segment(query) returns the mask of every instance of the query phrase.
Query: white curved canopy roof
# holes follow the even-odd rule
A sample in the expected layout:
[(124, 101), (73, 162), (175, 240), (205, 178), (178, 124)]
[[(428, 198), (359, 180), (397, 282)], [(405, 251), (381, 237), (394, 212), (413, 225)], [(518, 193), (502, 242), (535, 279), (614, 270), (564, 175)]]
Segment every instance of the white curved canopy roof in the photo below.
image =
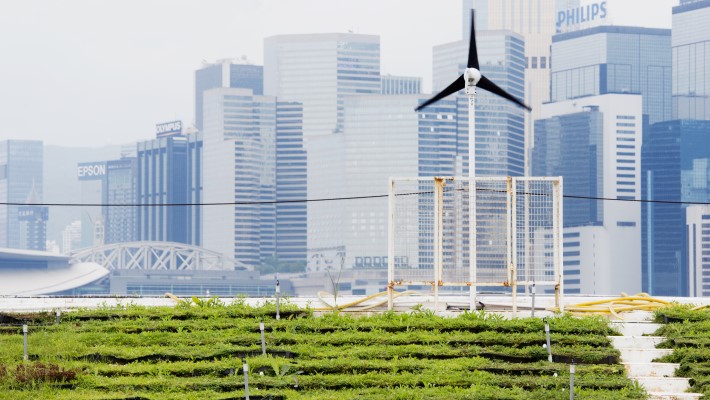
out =
[[(77, 288), (95, 281), (109, 274), (108, 270), (95, 263), (79, 263), (60, 268), (39, 269), (31, 268), (0, 268), (0, 295), (38, 295), (49, 294)], [(16, 259), (32, 259), (43, 258), (41, 252), (4, 252), (0, 255), (7, 257), (11, 255)], [(68, 262), (68, 257), (58, 257), (59, 259), (63, 258)]]

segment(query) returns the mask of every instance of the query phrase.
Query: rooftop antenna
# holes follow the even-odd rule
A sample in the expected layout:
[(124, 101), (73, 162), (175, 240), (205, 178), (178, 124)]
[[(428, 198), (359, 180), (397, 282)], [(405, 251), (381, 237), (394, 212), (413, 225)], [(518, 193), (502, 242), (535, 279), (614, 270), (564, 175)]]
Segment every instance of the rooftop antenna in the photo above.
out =
[[(475, 133), (475, 104), (476, 86), (504, 98), (531, 112), (531, 108), (499, 87), (489, 79), (481, 74), (477, 52), (475, 33), (475, 11), (471, 9), (471, 27), (467, 67), (462, 75), (442, 91), (417, 107), (414, 111), (419, 111), (438, 101), (463, 89), (469, 98), (468, 106), (469, 118), (469, 176), (470, 180), (469, 187), (469, 205), (470, 209), (469, 236), (470, 255), (469, 260), (471, 267), (471, 281), (475, 282), (476, 266), (476, 198), (474, 194), (476, 190), (475, 177), (475, 150), (476, 146)], [(471, 291), (471, 310), (474, 310), (476, 291), (474, 287)]]

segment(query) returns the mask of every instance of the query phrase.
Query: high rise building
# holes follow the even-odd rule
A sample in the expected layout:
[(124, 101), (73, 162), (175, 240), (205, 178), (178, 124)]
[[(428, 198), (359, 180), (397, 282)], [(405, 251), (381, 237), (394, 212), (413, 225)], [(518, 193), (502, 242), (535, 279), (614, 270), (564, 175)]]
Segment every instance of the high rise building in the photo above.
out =
[[(482, 90), (478, 90), (476, 97), (476, 176), (523, 176), (525, 171), (525, 144), (524, 109), (506, 100)], [(477, 35), (478, 54), (481, 72), (510, 94), (520, 99), (524, 98), (525, 64), (525, 44), (522, 37), (509, 31), (479, 31)], [(435, 92), (442, 90), (454, 79), (461, 75), (466, 67), (469, 44), (467, 40), (435, 46), (433, 50), (433, 87)], [(456, 95), (457, 107), (456, 120), (459, 146), (458, 153), (463, 161), (463, 169), (458, 171), (456, 175), (468, 175), (468, 98), (462, 91)]]
[[(26, 203), (34, 188), (33, 202), (42, 199), (43, 179), (43, 145), (42, 141), (18, 140), (0, 141), (0, 202), (19, 203)], [(36, 244), (28, 243), (27, 228), (30, 221), (22, 222), (22, 218), (34, 218), (35, 214), (20, 216), (20, 209), (25, 206), (14, 205), (0, 206), (0, 247), (27, 249), (33, 248)], [(33, 242), (42, 241), (41, 246), (44, 250), (46, 235), (45, 230), (45, 239), (37, 238)]]
[(206, 90), (223, 87), (226, 88), (244, 88), (252, 90), (253, 93), (259, 95), (263, 94), (263, 66), (258, 65), (238, 64), (229, 59), (225, 59), (214, 63), (204, 63), (201, 69), (195, 71), (195, 126), (200, 132), (203, 128), (203, 95)]
[(384, 75), (380, 77), (381, 81), (381, 94), (392, 94), (396, 95), (403, 94), (421, 94), (421, 78), (417, 77)]
[(305, 267), (306, 259), (307, 233), (307, 205), (305, 201), (307, 197), (307, 156), (303, 143), (303, 108), (300, 103), (292, 102), (277, 102), (276, 117), (276, 214), (276, 241), (275, 245), (276, 263), (288, 263), (295, 266)]
[[(452, 176), (460, 165), (455, 100), (445, 99), (418, 113), (412, 112), (416, 106), (427, 99), (429, 95), (373, 95), (352, 97), (345, 100), (344, 134), (324, 136), (308, 139), (308, 189), (310, 198), (324, 198), (379, 195), (387, 194), (389, 177)], [(387, 267), (387, 225), (388, 205), (386, 197), (356, 200), (308, 203), (308, 230), (309, 270), (316, 270), (331, 267), (346, 269), (382, 269)]]
[(680, 5), (673, 8), (672, 31), (672, 64), (673, 70), (672, 93), (672, 110), (673, 119), (683, 119), (710, 120), (710, 23), (710, 0), (682, 0)]
[[(557, 11), (573, 7), (579, 4), (579, 0), (462, 0), (462, 37), (466, 42), (470, 33), (471, 9), (476, 11), (476, 28), (478, 34), (488, 30), (505, 30), (514, 32), (521, 36), (525, 44), (524, 55), (524, 88), (523, 93), (525, 103), (532, 107), (532, 113), (525, 113), (525, 143), (528, 155), (534, 139), (534, 125), (533, 121), (541, 117), (541, 105), (549, 100), (550, 74), (551, 61), (550, 52), (552, 37), (558, 30), (556, 19)], [(481, 48), (479, 44), (479, 55)]]
[(62, 247), (61, 251), (65, 254), (69, 254), (73, 251), (81, 248), (81, 237), (82, 233), (80, 220), (77, 220), (66, 226), (62, 233)]
[(129, 206), (137, 203), (137, 178), (138, 169), (136, 157), (126, 157), (116, 160), (102, 161), (86, 163), (80, 163), (77, 170), (79, 179), (82, 183), (82, 200), (89, 204), (103, 204), (103, 206), (87, 206), (82, 214), (82, 247), (94, 246), (104, 244), (134, 242), (138, 239), (137, 222), (138, 213), (136, 206)]
[(672, 296), (684, 296), (689, 294), (689, 264), (688, 249), (692, 244), (686, 233), (686, 225), (692, 221), (685, 221), (686, 214), (685, 205), (671, 202), (689, 202), (706, 203), (710, 202), (710, 143), (707, 136), (710, 131), (710, 121), (674, 120), (651, 125), (648, 135), (644, 138), (643, 157), (643, 198), (671, 203), (647, 203), (643, 205), (643, 290), (653, 295)]
[(688, 244), (687, 249), (689, 270), (689, 290), (688, 295), (692, 297), (705, 297), (710, 296), (710, 261), (707, 256), (707, 249), (710, 248), (710, 206), (706, 205), (691, 205), (686, 208), (686, 223)]
[(551, 53), (554, 60), (551, 71), (550, 101), (556, 102), (583, 96), (600, 95), (611, 93), (626, 93), (641, 94), (643, 98), (643, 113), (648, 116), (650, 124), (671, 119), (671, 30), (660, 29), (613, 26), (599, 26), (555, 35), (552, 40)]
[[(138, 170), (137, 195), (140, 204), (197, 204), (201, 203), (202, 177), (202, 144), (201, 134), (177, 134), (137, 143)], [(137, 221), (138, 239), (142, 241), (166, 241), (197, 245), (201, 244), (201, 206), (156, 206), (154, 207), (140, 207), (137, 211)]]
[[(543, 119), (536, 121), (536, 133), (531, 170), (535, 176), (563, 176), (565, 198), (563, 203), (564, 221), (563, 255), (565, 284), (565, 292), (588, 294), (616, 294), (622, 292), (634, 293), (641, 290), (641, 206), (636, 200), (641, 200), (641, 153), (643, 120), (641, 96), (629, 94), (608, 94), (597, 96), (588, 96), (543, 105)], [(617, 199), (601, 202), (599, 198)]]
[(47, 235), (46, 228), (48, 217), (48, 207), (39, 205), (41, 202), (41, 198), (37, 192), (34, 180), (31, 189), (26, 200), (26, 205), (18, 207), (18, 219), (21, 221), (20, 226), (20, 242), (23, 248), (30, 250), (39, 250), (44, 251), (47, 247)]
[(275, 97), (255, 95), (249, 89), (219, 88), (204, 92), (204, 126), (203, 201), (207, 203), (228, 203), (222, 206), (206, 207), (203, 211), (203, 246), (222, 253), (248, 265), (261, 265), (277, 262), (305, 262), (305, 239), (303, 206), (276, 204), (276, 200), (305, 200), (304, 155), (302, 143), (302, 107), (292, 103), (277, 103)]
[(327, 34), (283, 35), (266, 38), (264, 44), (264, 94), (275, 96), (281, 101), (303, 103), (303, 130), (306, 137), (333, 133), (342, 130), (345, 98), (352, 95), (379, 94), (381, 90), (380, 77), (380, 45), (379, 36), (345, 33)]

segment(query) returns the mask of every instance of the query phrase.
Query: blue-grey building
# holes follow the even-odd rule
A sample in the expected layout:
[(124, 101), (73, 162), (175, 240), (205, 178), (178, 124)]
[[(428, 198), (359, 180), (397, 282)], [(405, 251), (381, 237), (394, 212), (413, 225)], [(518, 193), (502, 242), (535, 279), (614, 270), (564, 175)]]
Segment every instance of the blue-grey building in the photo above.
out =
[(671, 119), (671, 31), (667, 29), (658, 29), (616, 26), (598, 26), (591, 28), (556, 35), (552, 37), (550, 101), (555, 102), (585, 96), (613, 93), (626, 93), (641, 94), (643, 98), (643, 113), (648, 116), (650, 124)]
[(276, 198), (275, 259), (281, 263), (288, 263), (305, 266), (306, 262), (307, 230), (307, 198), (307, 155), (303, 143), (303, 108), (300, 103), (292, 102), (277, 102), (276, 115), (276, 167), (275, 171), (276, 183)]
[(125, 157), (115, 160), (81, 163), (77, 167), (78, 178), (82, 183), (82, 201), (89, 204), (102, 204), (102, 206), (84, 207), (82, 214), (82, 246), (93, 246), (105, 244), (132, 242), (138, 239), (137, 221), (138, 211), (134, 205), (138, 200), (137, 195), (138, 165), (136, 157)]
[(421, 77), (397, 76), (387, 75), (380, 76), (381, 82), (381, 94), (391, 94), (395, 95), (400, 94), (421, 94)]
[(710, 121), (686, 120), (673, 120), (652, 125), (644, 140), (643, 153), (643, 198), (667, 203), (645, 203), (642, 208), (643, 290), (653, 295), (672, 296), (683, 296), (688, 294), (688, 241), (686, 233), (686, 205), (671, 202), (691, 202), (710, 203)]
[[(483, 90), (478, 90), (476, 98), (476, 176), (523, 176), (525, 171), (525, 144), (524, 109), (508, 101)], [(523, 37), (510, 31), (477, 31), (477, 43), (480, 66), (482, 73), (510, 94), (519, 99), (525, 99), (525, 45)], [(438, 92), (463, 73), (466, 66), (469, 42), (466, 40), (435, 46), (433, 52), (433, 91)], [(456, 175), (468, 175), (468, 98), (461, 90), (456, 97), (457, 103), (457, 153), (463, 162)]]
[[(597, 96), (588, 96), (544, 104), (542, 111), (544, 118), (536, 121), (532, 166), (534, 176), (562, 176), (564, 182), (563, 221), (564, 225), (563, 257), (565, 292), (587, 294), (616, 294), (620, 292), (640, 292), (642, 279), (641, 244), (641, 183), (640, 179), (643, 130), (642, 96), (635, 94), (606, 94)], [(599, 198), (614, 199), (618, 201), (600, 201)]]
[(710, 23), (710, 0), (681, 0), (680, 5), (673, 8), (672, 31), (672, 48), (673, 80), (672, 85), (673, 119), (685, 119), (706, 120), (710, 119)]
[(201, 69), (196, 70), (195, 75), (195, 126), (200, 132), (203, 128), (203, 93), (207, 90), (221, 87), (230, 88), (244, 88), (252, 90), (253, 94), (259, 95), (263, 94), (263, 66), (258, 65), (240, 64), (236, 64), (227, 59), (210, 64), (206, 62)]
[(323, 34), (307, 34), (281, 35), (264, 38), (264, 94), (277, 97), (279, 101), (298, 102), (302, 103), (304, 111), (303, 126), (305, 137), (329, 134), (342, 131), (344, 115), (344, 102), (347, 97), (380, 93), (380, 36), (349, 33), (327, 33)]
[[(593, 198), (600, 197), (603, 192), (602, 182), (603, 162), (603, 114), (596, 105), (580, 111), (535, 121), (535, 143), (531, 163), (533, 176), (562, 176), (564, 180), (564, 191), (576, 196)], [(580, 199), (565, 199), (563, 220), (564, 226), (601, 225), (603, 217), (602, 205), (599, 201)]]
[[(42, 199), (43, 179), (43, 145), (42, 141), (20, 140), (0, 141), (0, 202), (19, 203), (26, 203), (34, 188), (34, 200)], [(16, 205), (0, 206), (0, 247), (23, 249), (29, 249), (37, 247), (28, 243), (26, 234), (19, 211), (22, 206)], [(44, 238), (36, 238), (33, 242), (41, 242), (42, 249), (44, 249), (46, 237)], [(25, 226), (30, 221), (24, 221)]]
[(164, 206), (138, 207), (137, 212), (137, 221), (138, 241), (163, 241), (176, 242), (201, 246), (201, 207), (189, 204), (199, 204), (202, 199), (202, 143), (201, 133), (193, 134), (168, 136), (138, 143), (137, 148), (138, 172), (137, 177), (138, 203), (143, 204), (188, 204), (184, 206)]
[(254, 95), (250, 89), (228, 88), (215, 88), (205, 92), (204, 123), (203, 202), (208, 203), (223, 203), (223, 205), (203, 208), (203, 246), (248, 265), (269, 265), (275, 262), (300, 262), (303, 266), (305, 259), (305, 206), (294, 203), (276, 204), (277, 200), (302, 201), (306, 199), (305, 164), (303, 142), (303, 107), (299, 104), (277, 102), (273, 96)]

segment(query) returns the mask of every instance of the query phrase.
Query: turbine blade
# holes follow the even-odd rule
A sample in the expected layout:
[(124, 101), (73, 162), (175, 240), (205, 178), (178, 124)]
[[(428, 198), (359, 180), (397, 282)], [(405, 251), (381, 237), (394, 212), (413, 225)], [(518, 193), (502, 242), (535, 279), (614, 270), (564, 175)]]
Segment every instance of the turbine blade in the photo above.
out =
[(415, 109), (415, 111), (419, 111), (424, 108), (456, 92), (465, 88), (465, 83), (463, 74), (446, 88), (438, 94), (426, 101)]
[(472, 68), (478, 69), (480, 70), (478, 57), (477, 52), (476, 40), (475, 35), (475, 29), (474, 25), (475, 21), (475, 10), (471, 9), (471, 26), (469, 46), (468, 60), (467, 67)]
[(478, 82), (477, 87), (479, 87), (513, 102), (529, 111), (532, 111), (532, 109), (521, 101), (517, 99), (508, 93), (484, 76), (482, 76), (480, 81)]

